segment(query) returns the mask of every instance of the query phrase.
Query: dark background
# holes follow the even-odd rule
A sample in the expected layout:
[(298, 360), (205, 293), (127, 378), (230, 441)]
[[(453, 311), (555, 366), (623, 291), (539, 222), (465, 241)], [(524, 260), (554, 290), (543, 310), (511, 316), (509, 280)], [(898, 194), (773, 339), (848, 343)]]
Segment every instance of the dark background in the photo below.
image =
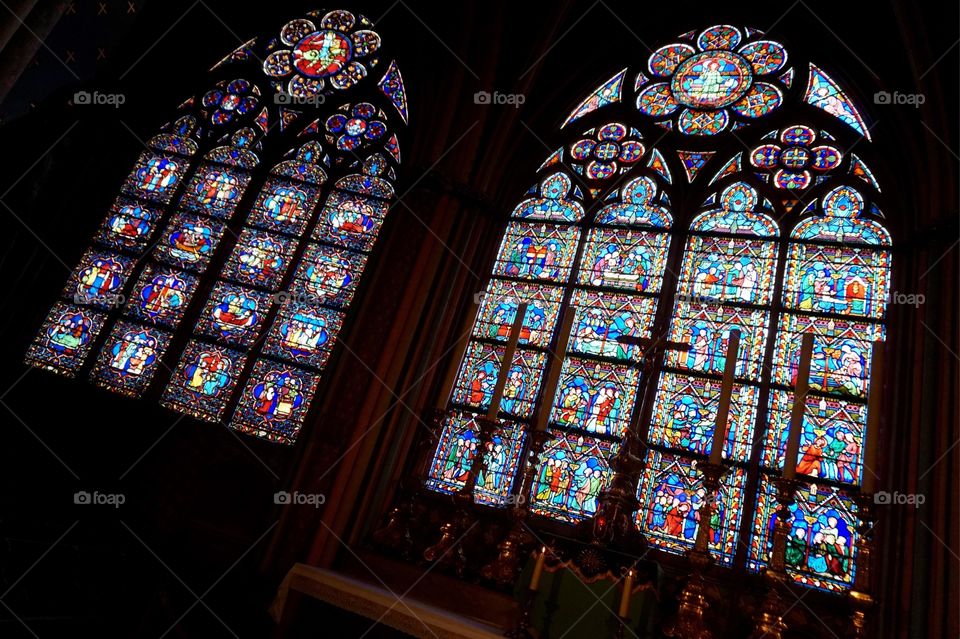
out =
[[(86, 383), (27, 368), (21, 361), (27, 346), (84, 250), (146, 139), (167, 121), (179, 103), (202, 87), (206, 69), (245, 40), (311, 8), (335, 8), (298, 2), (133, 2), (133, 14), (124, 2), (40, 3), (21, 25), (11, 14), (33, 3), (11, 3), (3, 12), (4, 29), (18, 29), (2, 52), (7, 95), (0, 105), (0, 145), (6, 157), (0, 175), (2, 288), (0, 292), (0, 451), (0, 612), (0, 634), (5, 637), (97, 632), (107, 636), (265, 636), (271, 629), (265, 610), (278, 584), (261, 563), (279, 521), (272, 494), (289, 483), (304, 445), (282, 448), (163, 410), (154, 402), (123, 399)], [(943, 254), (957, 236), (957, 15), (940, 13), (942, 3), (900, 2), (719, 3), (557, 2), (372, 2), (338, 5), (370, 17), (400, 65), (407, 88), (412, 122), (400, 139), (404, 157), (399, 191), (414, 183), (412, 194), (444, 182), (470, 194), (492, 218), (510, 208), (548, 152), (564, 117), (587, 92), (627, 64), (637, 64), (676, 34), (720, 22), (755, 26), (821, 65), (862, 102), (876, 124), (870, 162), (889, 200), (885, 208), (901, 255), (926, 247)], [(427, 231), (406, 207), (395, 207), (382, 236), (381, 258), (390, 268), (356, 301), (378, 306), (377, 320), (353, 327), (344, 337), (354, 356), (341, 358), (333, 374), (345, 379), (371, 361), (387, 332), (391, 313), (400, 303), (393, 284), (406, 280)], [(79, 89), (122, 92), (127, 98), (122, 108), (72, 106), (69, 99)], [(473, 91), (524, 92), (527, 101), (521, 109), (475, 106)], [(924, 92), (923, 109), (872, 105), (874, 91)], [(120, 508), (73, 505), (76, 490), (124, 493), (127, 502)], [(489, 255), (472, 260), (477, 273), (486, 271)], [(324, 424), (307, 425), (311, 437), (323, 437)], [(466, 132), (456, 154), (444, 154)], [(956, 345), (956, 334), (941, 339)]]

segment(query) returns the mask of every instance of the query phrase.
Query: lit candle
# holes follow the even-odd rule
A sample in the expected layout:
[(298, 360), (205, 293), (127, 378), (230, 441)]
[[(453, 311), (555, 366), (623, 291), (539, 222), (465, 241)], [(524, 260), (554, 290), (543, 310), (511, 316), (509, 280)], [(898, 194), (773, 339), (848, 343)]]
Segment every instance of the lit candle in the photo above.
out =
[(792, 409), (785, 453), (783, 475), (784, 479), (794, 479), (796, 475), (796, 466), (799, 449), (799, 442), (802, 428), (809, 383), (809, 376), (812, 357), (814, 337), (812, 333), (805, 333), (802, 339), (794, 396), (794, 401)]
[(538, 556), (530, 583), (529, 588), (530, 590), (535, 591), (539, 589), (539, 585), (544, 567), (544, 563), (546, 555), (547, 547), (543, 546)]
[(632, 569), (628, 571), (628, 572), (623, 582), (623, 587), (618, 614), (622, 618), (628, 618), (629, 616), (630, 601), (632, 594), (634, 574)]
[(864, 468), (862, 478), (862, 491), (866, 493), (872, 493), (876, 491), (877, 481), (876, 469), (883, 376), (884, 363), (883, 358), (882, 341), (877, 341), (873, 343), (872, 354), (872, 365), (869, 390), (867, 424), (864, 451)]
[(720, 464), (722, 460), (722, 451), (726, 440), (726, 436), (732, 390), (739, 351), (740, 333), (738, 329), (730, 331), (721, 388), (716, 417), (713, 442), (709, 460), (711, 464)]

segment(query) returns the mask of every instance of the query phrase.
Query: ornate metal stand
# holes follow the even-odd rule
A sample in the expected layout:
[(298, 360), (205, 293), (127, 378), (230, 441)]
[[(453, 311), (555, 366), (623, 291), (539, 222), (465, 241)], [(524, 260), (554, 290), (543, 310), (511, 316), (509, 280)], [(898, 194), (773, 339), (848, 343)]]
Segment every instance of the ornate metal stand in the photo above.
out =
[(781, 478), (774, 479), (777, 490), (778, 511), (773, 536), (773, 546), (769, 562), (764, 572), (764, 580), (767, 590), (763, 601), (755, 618), (755, 627), (750, 639), (781, 639), (787, 627), (782, 619), (787, 609), (783, 596), (788, 586), (790, 579), (786, 572), (786, 547), (792, 525), (790, 507), (794, 502), (800, 483), (794, 479)]
[(720, 480), (726, 470), (723, 465), (704, 462), (698, 465), (703, 475), (703, 482), (706, 492), (706, 497), (700, 509), (700, 521), (694, 546), (688, 553), (692, 569), (688, 582), (679, 597), (680, 605), (676, 616), (665, 624), (664, 631), (665, 636), (686, 639), (712, 639), (713, 635), (707, 626), (704, 616), (709, 605), (706, 595), (705, 574), (714, 562), (709, 550), (710, 524), (719, 489)]
[(433, 425), (430, 435), (422, 438), (415, 453), (415, 470), (401, 481), (401, 494), (395, 505), (388, 514), (384, 526), (373, 533), (372, 538), (377, 545), (396, 551), (406, 560), (412, 559), (414, 544), (411, 524), (426, 473), (426, 465), (430, 462), (430, 457), (437, 444), (445, 413), (440, 410), (434, 410), (427, 421)]
[(875, 603), (872, 594), (871, 558), (873, 550), (873, 541), (872, 537), (875, 518), (875, 493), (860, 493), (854, 497), (857, 504), (859, 521), (857, 543), (857, 568), (854, 584), (848, 596), (852, 610), (850, 626), (846, 635), (851, 639), (864, 639), (872, 635), (868, 634), (869, 614)]
[(452, 514), (440, 527), (440, 540), (425, 550), (422, 557), (426, 560), (453, 569), (458, 576), (462, 575), (467, 562), (461, 542), (463, 537), (469, 530), (475, 519), (472, 513), (474, 490), (479, 473), (485, 467), (487, 446), (499, 424), (484, 417), (476, 417), (478, 446), (463, 486), (453, 497), (454, 506)]
[(617, 627), (615, 631), (615, 639), (624, 639), (625, 634), (625, 630), (629, 625), (632, 620), (628, 617), (622, 617), (618, 615), (617, 618)]
[(538, 590), (528, 589), (525, 591), (521, 605), (521, 613), (516, 625), (504, 635), (510, 639), (534, 639), (530, 630), (531, 626), (531, 615), (533, 604)]
[(519, 492), (516, 495), (517, 499), (510, 509), (512, 524), (510, 531), (498, 545), (498, 554), (496, 558), (481, 569), (481, 576), (505, 588), (515, 583), (521, 571), (521, 564), (525, 556), (525, 551), (533, 541), (533, 537), (526, 522), (530, 513), (528, 496), (530, 492), (537, 469), (537, 462), (546, 444), (553, 436), (545, 430), (534, 430), (531, 434), (524, 471)]
[(637, 488), (645, 462), (634, 454), (638, 444), (636, 434), (629, 430), (624, 437), (617, 455), (612, 458), (610, 464), (614, 474), (609, 487), (600, 494), (596, 513), (590, 521), (592, 542), (603, 546), (636, 549), (645, 543), (634, 522), (634, 514), (640, 506), (636, 496)]

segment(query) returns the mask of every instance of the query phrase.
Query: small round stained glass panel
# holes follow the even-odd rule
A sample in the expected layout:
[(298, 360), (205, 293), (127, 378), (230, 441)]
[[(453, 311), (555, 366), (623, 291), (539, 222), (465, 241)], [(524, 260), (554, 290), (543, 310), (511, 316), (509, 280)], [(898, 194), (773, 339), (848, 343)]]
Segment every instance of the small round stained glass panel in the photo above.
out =
[(323, 77), (331, 75), (341, 70), (351, 58), (352, 46), (348, 38), (340, 32), (331, 30), (326, 30), (313, 33), (307, 36), (297, 44), (293, 51), (293, 65), (303, 74), (312, 77)]
[(672, 81), (672, 91), (677, 100), (684, 105), (700, 109), (718, 109), (737, 102), (751, 87), (752, 75), (750, 65), (741, 57), (728, 51), (709, 51), (692, 56), (680, 65)]

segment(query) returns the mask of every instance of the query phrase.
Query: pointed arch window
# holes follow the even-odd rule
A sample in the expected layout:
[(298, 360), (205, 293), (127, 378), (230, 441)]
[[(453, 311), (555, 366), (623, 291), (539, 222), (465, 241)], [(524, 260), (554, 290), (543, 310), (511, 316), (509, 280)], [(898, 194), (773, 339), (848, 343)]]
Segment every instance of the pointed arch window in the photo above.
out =
[[(712, 449), (719, 394), (731, 330), (741, 334), (728, 427), (721, 455), (727, 469), (710, 523), (709, 547), (722, 566), (760, 570), (769, 556), (775, 504), (771, 480), (781, 472), (802, 333), (814, 332), (814, 356), (796, 470), (805, 483), (796, 499), (787, 570), (799, 584), (831, 592), (849, 588), (855, 572), (856, 511), (852, 497), (862, 482), (872, 343), (886, 337), (883, 321), (889, 290), (891, 240), (877, 206), (880, 187), (865, 158), (870, 127), (851, 99), (823, 69), (787, 53), (786, 47), (752, 28), (717, 25), (685, 34), (656, 50), (641, 68), (622, 68), (578, 103), (560, 127), (563, 142), (539, 168), (539, 183), (513, 211), (502, 239), (426, 477), (427, 489), (448, 493), (463, 489), (480, 448), (485, 444), (474, 496), (480, 504), (501, 508), (517, 493), (533, 430), (545, 426), (551, 437), (532, 462), (532, 485), (526, 495), (536, 525), (575, 524), (593, 516), (614, 471), (610, 464), (628, 428), (647, 445), (645, 467), (638, 481), (635, 525), (663, 558), (683, 552), (694, 543), (705, 495), (697, 467)], [(517, 304), (529, 303), (514, 362), (523, 401), (504, 395), (497, 430), (488, 442), (479, 441), (477, 417), (487, 411)], [(619, 341), (621, 336), (661, 338), (689, 349), (668, 348), (648, 372), (640, 373), (635, 340)], [(559, 366), (554, 389), (542, 382), (551, 366)], [(564, 336), (556, 328), (573, 326)]]
[(181, 106), (176, 120), (148, 142), (85, 256), (27, 352), (26, 363), (73, 377), (88, 373), (96, 384), (128, 396), (158, 395), (163, 406), (276, 442), (291, 443), (297, 438), (377, 237), (392, 200), (400, 156), (396, 125), (408, 121), (406, 91), (396, 62), (383, 62), (380, 37), (366, 18), (341, 9), (292, 19), (279, 32), (245, 42), (211, 69), (210, 85)]

